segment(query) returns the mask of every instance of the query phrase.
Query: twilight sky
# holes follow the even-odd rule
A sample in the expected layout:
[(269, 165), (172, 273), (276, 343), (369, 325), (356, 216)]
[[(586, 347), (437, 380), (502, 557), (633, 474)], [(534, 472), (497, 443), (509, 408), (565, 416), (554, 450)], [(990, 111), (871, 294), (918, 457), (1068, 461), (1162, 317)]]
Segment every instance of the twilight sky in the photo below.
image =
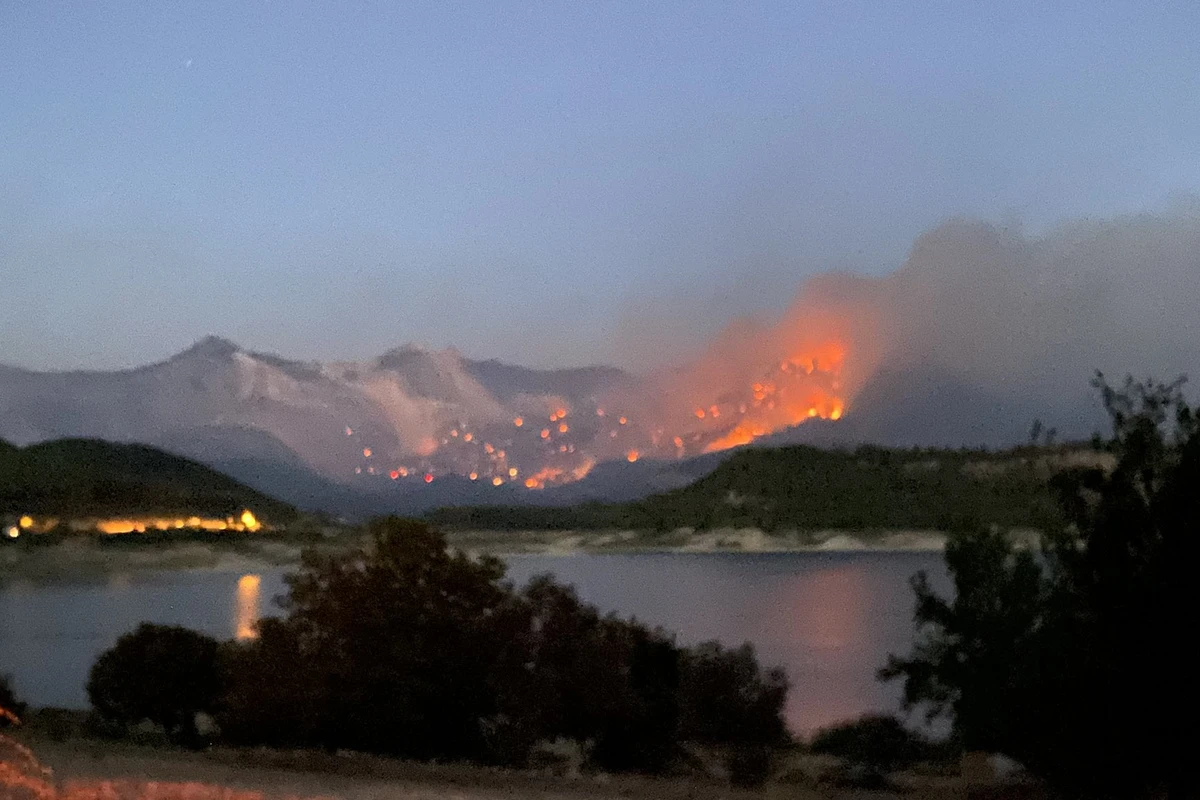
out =
[(691, 348), (735, 315), (780, 311), (806, 276), (836, 267), (880, 275), (899, 266), (917, 236), (952, 215), (1021, 222), (1035, 232), (1072, 218), (1156, 209), (1200, 189), (1200, 8), (1191, 3), (440, 3), (231, 2), (58, 4), (5, 0), (0, 15), (0, 363), (42, 368), (129, 366), (164, 357), (211, 332), (253, 348), (304, 358), (365, 358), (410, 340), (538, 366), (602, 361), (638, 366)]

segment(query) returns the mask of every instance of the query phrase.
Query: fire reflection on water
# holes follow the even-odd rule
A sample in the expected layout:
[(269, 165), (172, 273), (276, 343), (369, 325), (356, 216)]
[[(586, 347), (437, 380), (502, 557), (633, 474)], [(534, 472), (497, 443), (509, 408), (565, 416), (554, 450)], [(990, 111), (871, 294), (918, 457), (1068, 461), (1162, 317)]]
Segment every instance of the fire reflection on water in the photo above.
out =
[(791, 729), (805, 735), (821, 727), (855, 717), (876, 703), (880, 688), (873, 675), (883, 660), (867, 645), (885, 637), (880, 606), (885, 603), (867, 565), (854, 562), (834, 563), (806, 573), (803, 579), (782, 583), (765, 604), (766, 612), (759, 623), (759, 639), (790, 665), (789, 674), (793, 685), (786, 712)]
[(259, 575), (247, 574), (238, 579), (236, 597), (235, 639), (240, 640), (249, 640), (258, 636), (256, 627), (260, 616), (260, 605), (261, 579)]

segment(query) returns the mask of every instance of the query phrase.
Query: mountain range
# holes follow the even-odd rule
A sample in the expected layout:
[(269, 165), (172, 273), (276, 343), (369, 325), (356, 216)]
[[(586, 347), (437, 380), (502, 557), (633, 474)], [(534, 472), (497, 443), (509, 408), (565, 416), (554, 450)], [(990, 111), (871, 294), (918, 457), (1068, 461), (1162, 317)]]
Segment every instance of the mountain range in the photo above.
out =
[[(0, 438), (20, 446), (61, 438), (84, 438), (148, 444), (207, 464), (265, 492), (303, 508), (354, 515), (419, 511), (447, 504), (494, 502), (566, 503), (584, 499), (627, 499), (685, 483), (704, 473), (717, 459), (705, 458), (696, 463), (658, 462), (600, 464), (584, 480), (534, 493), (508, 479), (499, 487), (470, 478), (470, 460), (442, 443), (446, 431), (473, 426), (473, 444), (495, 440), (506, 464), (529, 458), (528, 447), (513, 442), (514, 420), (532, 408), (591, 407), (597, 398), (635, 380), (612, 367), (542, 370), (464, 358), (453, 350), (432, 351), (408, 345), (366, 362), (308, 363), (247, 351), (226, 340), (210, 336), (164, 362), (124, 371), (41, 372), (0, 366)], [(405, 478), (389, 480), (404, 462)], [(426, 484), (426, 470), (438, 478)]]
[[(456, 351), (404, 346), (367, 361), (321, 362), (292, 360), (246, 350), (227, 340), (211, 336), (165, 361), (125, 371), (43, 372), (0, 366), (0, 438), (21, 446), (52, 439), (83, 438), (146, 444), (199, 461), (300, 508), (354, 516), (391, 512), (414, 513), (446, 505), (564, 505), (594, 500), (625, 501), (685, 485), (711, 472), (727, 455), (706, 450), (698, 435), (672, 449), (661, 423), (633, 413), (651, 406), (640, 399), (654, 391), (642, 378), (608, 366), (542, 370), (466, 358)], [(1020, 440), (1038, 410), (1034, 401), (999, 400), (944, 375), (909, 370), (882, 373), (863, 388), (843, 420), (816, 419), (763, 436), (757, 443), (838, 445), (866, 442), (895, 445), (1009, 444)]]

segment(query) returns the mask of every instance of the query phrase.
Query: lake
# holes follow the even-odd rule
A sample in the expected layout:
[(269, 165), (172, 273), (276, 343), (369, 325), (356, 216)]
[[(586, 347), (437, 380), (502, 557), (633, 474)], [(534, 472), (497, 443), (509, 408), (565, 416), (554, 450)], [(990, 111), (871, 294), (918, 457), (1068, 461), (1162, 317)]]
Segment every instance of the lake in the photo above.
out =
[[(873, 675), (890, 652), (907, 653), (911, 642), (913, 597), (907, 579), (918, 570), (927, 570), (936, 588), (945, 591), (949, 584), (940, 553), (845, 553), (580, 555), (509, 557), (510, 574), (518, 583), (545, 571), (577, 587), (582, 597), (602, 608), (675, 631), (683, 644), (715, 638), (729, 645), (753, 642), (763, 663), (784, 666), (792, 682), (787, 715), (792, 730), (802, 733), (870, 711), (896, 711), (901, 687), (877, 683)], [(114, 577), (99, 583), (36, 584), (13, 581), (0, 587), (0, 672), (12, 675), (19, 696), (31, 704), (86, 708), (86, 676), (95, 657), (141, 621), (185, 625), (222, 638), (250, 635), (256, 618), (277, 612), (271, 599), (284, 591), (283, 569), (250, 575), (218, 572), (178, 572)]]

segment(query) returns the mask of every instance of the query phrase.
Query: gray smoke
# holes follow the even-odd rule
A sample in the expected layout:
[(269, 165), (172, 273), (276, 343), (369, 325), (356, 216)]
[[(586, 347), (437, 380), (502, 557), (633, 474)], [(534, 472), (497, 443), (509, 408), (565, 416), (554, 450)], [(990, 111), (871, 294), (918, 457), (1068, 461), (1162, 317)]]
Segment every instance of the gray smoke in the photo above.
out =
[(904, 264), (892, 274), (875, 278), (828, 272), (808, 280), (776, 325), (757, 331), (739, 330), (718, 340), (699, 364), (733, 359), (730, 349), (768, 364), (790, 350), (831, 336), (846, 342), (845, 383), (851, 406), (838, 437), (901, 444), (1003, 444), (1021, 440), (1035, 417), (1057, 427), (1066, 436), (1088, 436), (1103, 423), (1090, 379), (1098, 368), (1117, 380), (1128, 374), (1168, 380), (1185, 373), (1200, 378), (1200, 204), (1180, 202), (1164, 213), (1072, 221), (1041, 235), (1029, 235), (1020, 228), (964, 219), (950, 220), (918, 238)]

